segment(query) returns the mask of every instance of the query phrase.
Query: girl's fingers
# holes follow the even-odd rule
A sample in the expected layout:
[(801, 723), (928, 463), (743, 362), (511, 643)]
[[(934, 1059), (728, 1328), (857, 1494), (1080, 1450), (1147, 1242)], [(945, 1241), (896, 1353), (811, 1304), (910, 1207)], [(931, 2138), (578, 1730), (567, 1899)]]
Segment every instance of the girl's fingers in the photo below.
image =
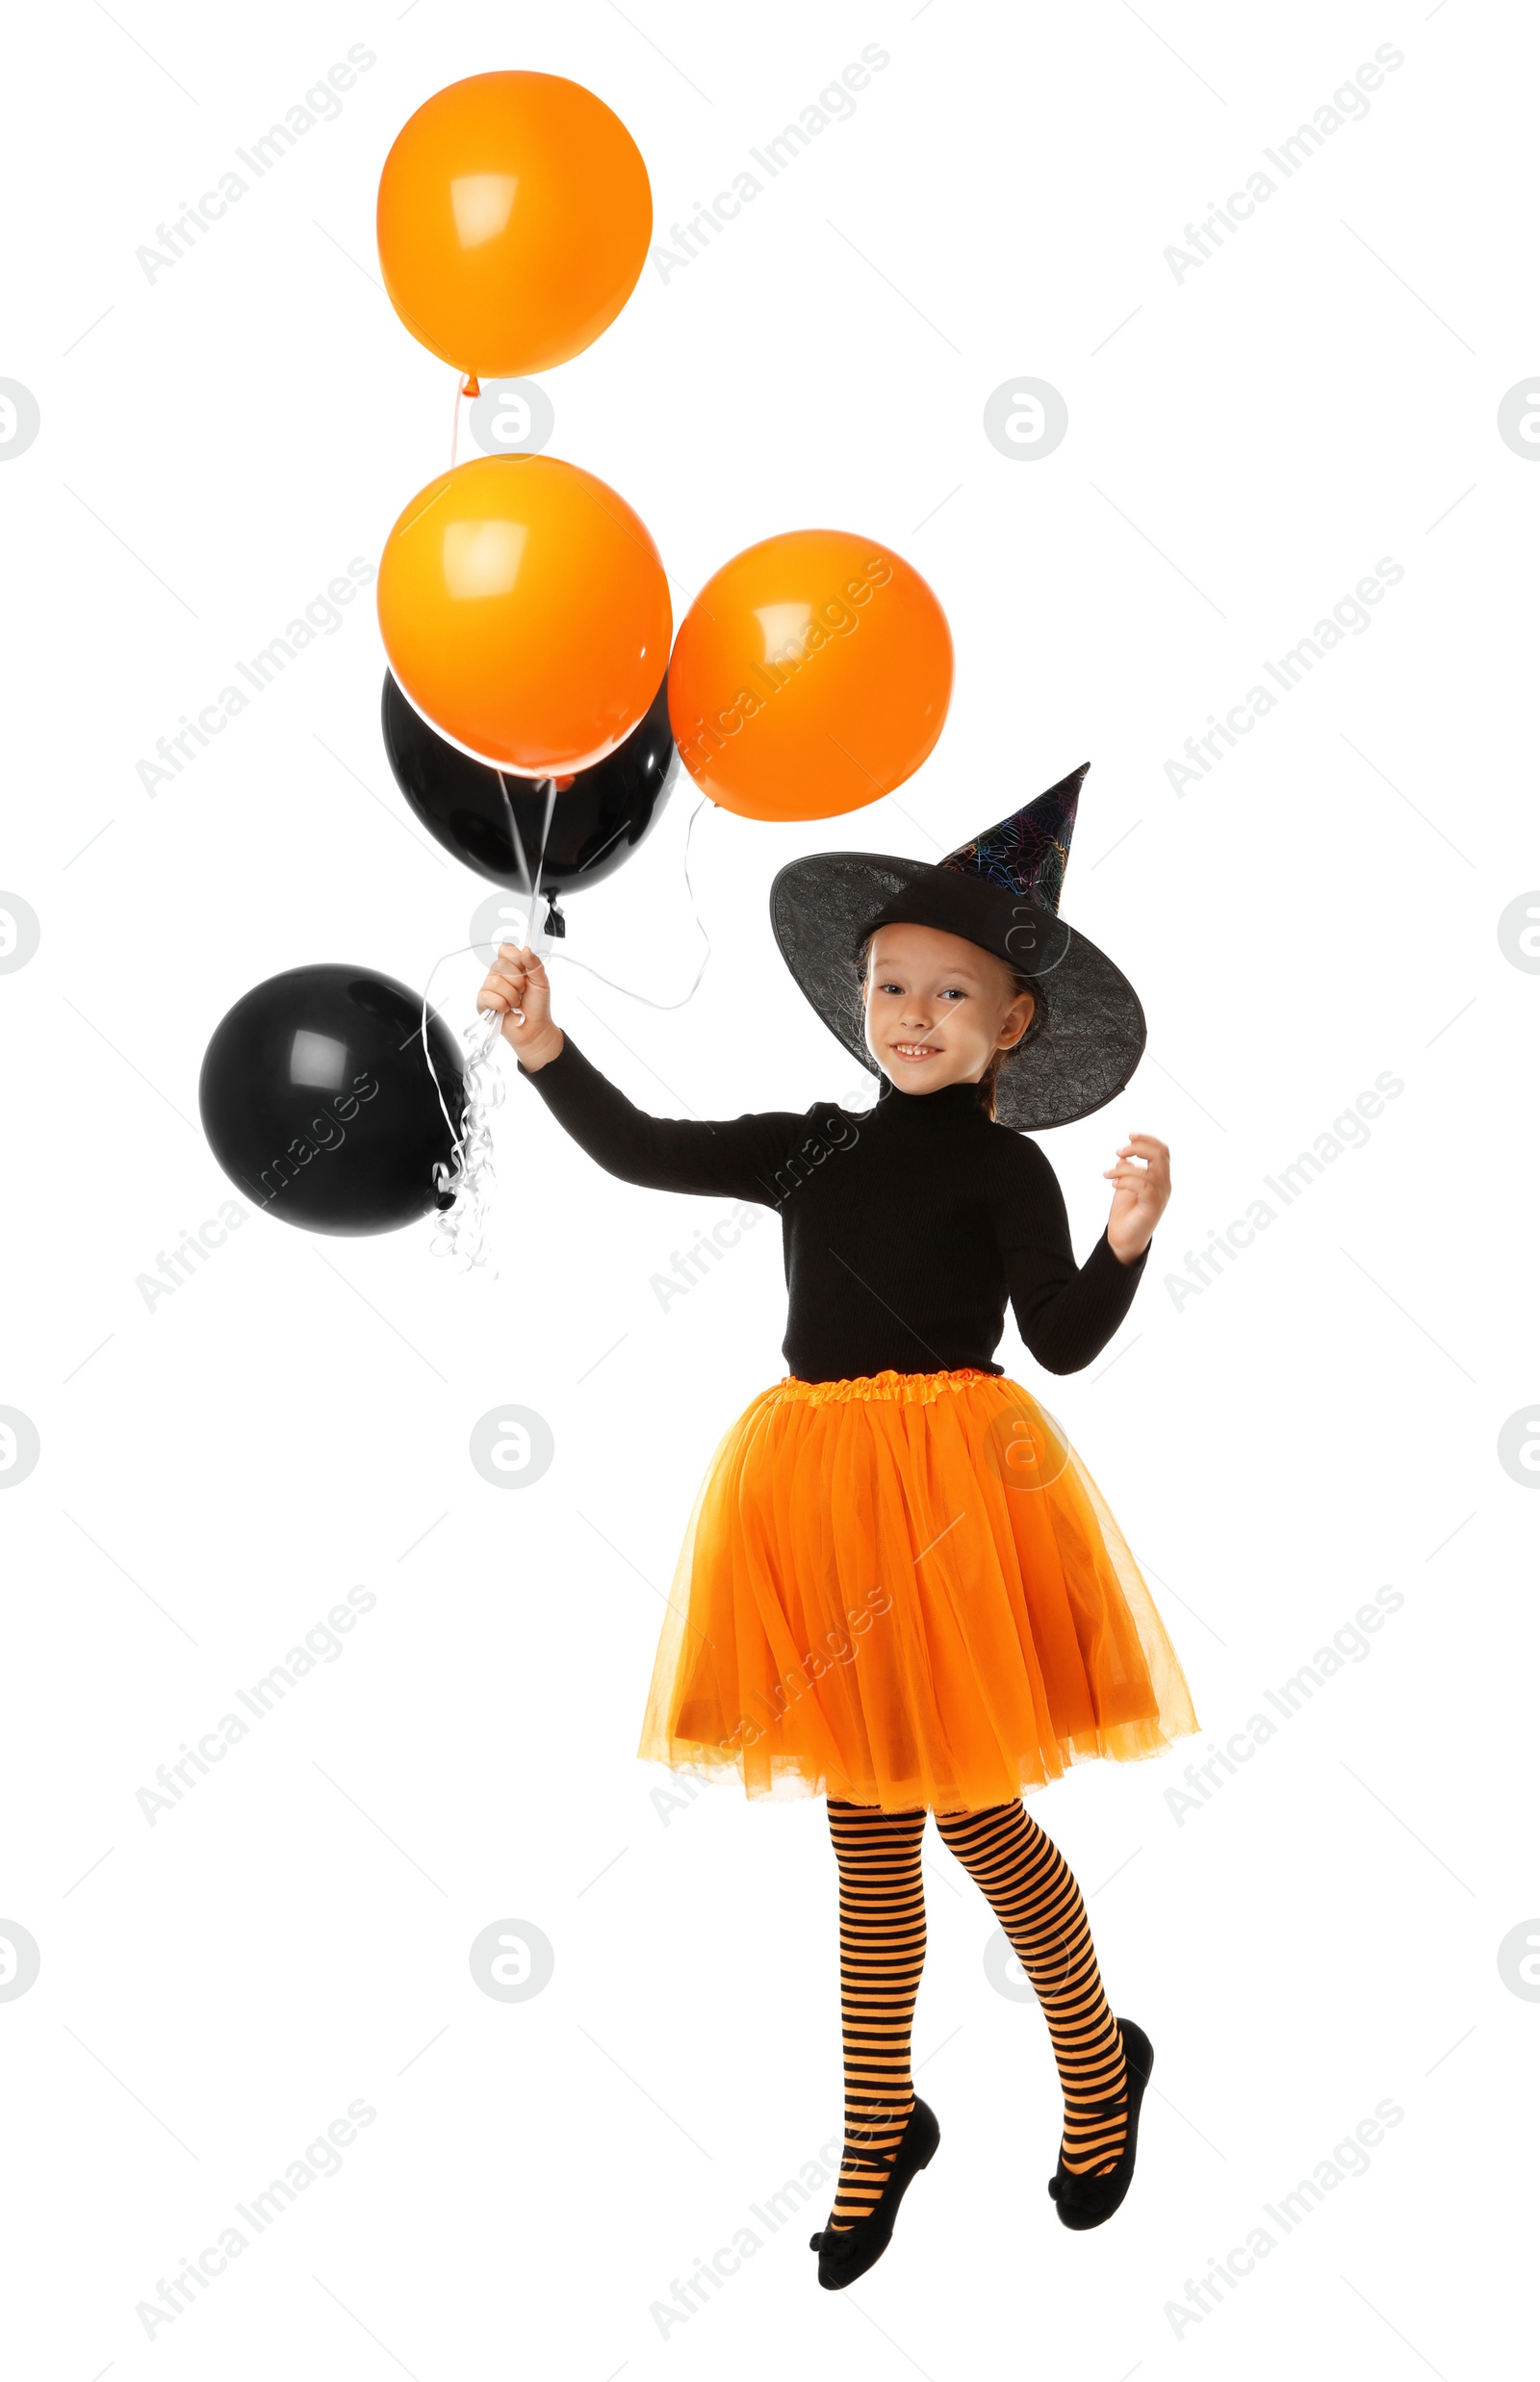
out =
[(504, 943), (499, 946), (498, 957), (500, 960), (506, 957), (516, 963), (522, 972), (533, 978), (543, 980), (545, 976), (543, 962), (529, 947)]
[(543, 963), (529, 947), (503, 941), (498, 948), (495, 964), (483, 990), (482, 1007), (493, 1006), (501, 1013), (504, 1032), (515, 1028), (521, 1033), (529, 1022), (526, 1006), (534, 999), (538, 1008), (543, 998), (550, 998)]
[[(1135, 1134), (1119, 1147), (1117, 1154), (1125, 1179), (1137, 1176), (1156, 1182), (1164, 1188), (1169, 1188), (1169, 1152), (1167, 1145), (1154, 1137), (1142, 1134)], [(1142, 1164), (1132, 1164), (1136, 1160), (1142, 1160)]]
[(1152, 1166), (1168, 1164), (1169, 1155), (1168, 1146), (1150, 1135), (1135, 1134), (1119, 1149), (1118, 1156), (1142, 1155)]
[(549, 981), (542, 961), (528, 949), (505, 944), (500, 946), (495, 972), (506, 977), (521, 991), (529, 990), (549, 995)]
[(1130, 1190), (1142, 1199), (1159, 1197), (1164, 1202), (1168, 1193), (1169, 1187), (1146, 1169), (1125, 1166), (1119, 1166), (1104, 1170), (1104, 1179), (1112, 1181), (1118, 1189)]

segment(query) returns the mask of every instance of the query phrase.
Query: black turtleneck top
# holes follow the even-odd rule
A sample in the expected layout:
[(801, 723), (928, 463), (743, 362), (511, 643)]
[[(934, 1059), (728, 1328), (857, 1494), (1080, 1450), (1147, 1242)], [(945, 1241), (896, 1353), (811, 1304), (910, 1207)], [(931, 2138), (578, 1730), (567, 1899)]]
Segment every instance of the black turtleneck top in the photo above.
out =
[(1061, 1375), (1083, 1369), (1104, 1348), (1127, 1314), (1149, 1253), (1125, 1266), (1102, 1234), (1083, 1268), (1076, 1266), (1063, 1195), (1050, 1163), (1035, 1142), (987, 1117), (975, 1084), (954, 1084), (924, 1094), (897, 1091), (885, 1077), (875, 1107), (863, 1114), (818, 1102), (802, 1114), (770, 1111), (722, 1121), (662, 1120), (637, 1109), (587, 1061), (568, 1036), (560, 1055), (527, 1076), (562, 1127), (607, 1171), (629, 1182), (665, 1191), (734, 1196), (780, 1212), (789, 1305), (783, 1351), (791, 1373), (808, 1382), (975, 1368), (992, 1373), (1009, 1297), (1023, 1342), (1040, 1366)]

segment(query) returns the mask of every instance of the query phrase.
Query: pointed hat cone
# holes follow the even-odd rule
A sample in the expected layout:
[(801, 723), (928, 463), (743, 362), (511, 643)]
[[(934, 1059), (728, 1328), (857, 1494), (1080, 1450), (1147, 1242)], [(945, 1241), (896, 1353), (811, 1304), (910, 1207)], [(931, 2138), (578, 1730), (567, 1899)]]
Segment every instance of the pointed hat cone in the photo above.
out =
[(1010, 894), (1034, 900), (1054, 912), (1058, 911), (1082, 785), (1091, 765), (1088, 761), (1039, 797), (948, 856), (938, 864), (943, 868), (977, 877)]

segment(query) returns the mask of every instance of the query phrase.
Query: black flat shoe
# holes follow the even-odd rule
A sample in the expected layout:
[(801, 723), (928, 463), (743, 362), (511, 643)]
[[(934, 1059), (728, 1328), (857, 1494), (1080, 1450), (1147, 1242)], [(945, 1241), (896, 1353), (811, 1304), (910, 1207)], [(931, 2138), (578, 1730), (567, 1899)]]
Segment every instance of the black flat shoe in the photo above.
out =
[[(1153, 2049), (1146, 2035), (1134, 2021), (1116, 2020), (1123, 2046), (1127, 2084), (1127, 2112), (1125, 2143), (1116, 2164), (1106, 2174), (1069, 2174), (1065, 2169), (1062, 2148), (1056, 2173), (1046, 2188), (1056, 2203), (1061, 2223), (1073, 2230), (1090, 2230), (1107, 2221), (1119, 2209), (1131, 2184), (1135, 2165), (1140, 2110), (1153, 2065)], [(1104, 2118), (1116, 2115), (1117, 2105), (1115, 2101), (1101, 2105), (1098, 2114)]]
[(809, 2247), (818, 2252), (818, 2283), (827, 2290), (841, 2290), (866, 2272), (881, 2258), (890, 2240), (899, 2205), (913, 2175), (928, 2164), (940, 2139), (939, 2124), (930, 2107), (918, 2097), (898, 2143), (881, 2152), (868, 2152), (846, 2144), (846, 2164), (885, 2170), (887, 2178), (872, 2211), (846, 2229), (826, 2228), (810, 2237)]

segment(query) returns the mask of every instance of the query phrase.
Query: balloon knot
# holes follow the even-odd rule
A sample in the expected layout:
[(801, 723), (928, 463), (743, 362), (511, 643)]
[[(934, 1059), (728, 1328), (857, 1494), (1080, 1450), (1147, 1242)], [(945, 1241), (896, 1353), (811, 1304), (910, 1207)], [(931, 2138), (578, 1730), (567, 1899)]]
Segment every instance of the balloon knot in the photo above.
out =
[(481, 394), (478, 378), (473, 373), (465, 376), (462, 384), (461, 395), (465, 397), (473, 399), (477, 398)]

